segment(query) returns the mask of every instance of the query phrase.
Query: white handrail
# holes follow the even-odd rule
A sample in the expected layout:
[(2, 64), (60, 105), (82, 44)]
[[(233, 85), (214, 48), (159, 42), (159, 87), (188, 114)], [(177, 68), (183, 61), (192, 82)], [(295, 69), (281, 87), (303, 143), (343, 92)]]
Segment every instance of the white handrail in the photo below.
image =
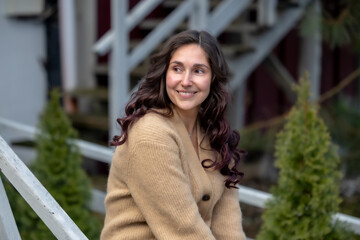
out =
[(207, 30), (215, 36), (218, 36), (222, 32), (224, 28), (230, 24), (233, 20), (236, 17), (245, 10), (252, 1), (253, 0), (244, 0), (240, 1), (236, 0), (228, 0), (226, 1), (222, 1), (219, 5), (213, 12), (209, 18), (209, 21), (207, 25)]
[(261, 191), (251, 188), (240, 185), (239, 188), (239, 198), (241, 202), (248, 204), (252, 206), (255, 206), (260, 208), (264, 208), (264, 206), (265, 202), (269, 200), (272, 197), (271, 194)]
[[(129, 32), (146, 16), (164, 0), (143, 0), (135, 6), (133, 10), (126, 17), (125, 23), (126, 25), (126, 30)], [(93, 49), (97, 54), (102, 55), (106, 54), (110, 49), (111, 49), (114, 38), (114, 34), (113, 30), (110, 30), (104, 34), (95, 44)]]
[[(272, 194), (246, 187), (241, 185), (239, 188), (239, 196), (240, 202), (243, 202), (252, 206), (261, 207), (259, 208), (264, 208), (265, 203), (272, 198)], [(360, 218), (358, 218), (340, 213), (336, 213), (333, 217), (333, 221), (337, 220), (346, 224), (351, 230), (360, 235)]]
[[(113, 149), (96, 144), (81, 140), (76, 140), (75, 143), (80, 149), (83, 155), (83, 156), (87, 157), (91, 159), (95, 159), (98, 161), (110, 164), (112, 159), (113, 153)], [(30, 139), (34, 139), (37, 133), (37, 129), (35, 127), (24, 124), (6, 119), (0, 117), (0, 129), (3, 128), (11, 129), (12, 131), (16, 131), (22, 134), (23, 137)]]
[(0, 176), (0, 178), (0, 239), (5, 240), (21, 240), (21, 238), (11, 209), (2, 181)]
[(277, 21), (283, 23), (274, 26), (268, 31), (253, 38), (253, 45), (256, 46), (253, 53), (245, 54), (236, 60), (228, 62), (231, 69), (234, 69), (233, 77), (229, 82), (229, 89), (233, 92), (237, 90), (239, 86), (241, 86), (252, 72), (259, 64), (269, 53), (272, 49), (285, 35), (289, 30), (293, 28), (303, 15), (305, 11), (306, 7), (312, 0), (299, 0), (299, 6), (295, 8), (285, 11), (279, 15)]
[[(270, 199), (272, 196), (271, 194), (251, 188), (240, 185), (239, 190), (239, 198), (241, 202), (254, 206), (258, 207), (263, 208), (266, 201)], [(18, 131), (24, 133), (24, 137), (34, 138), (35, 134), (29, 134), (29, 132), (35, 132), (34, 128), (26, 125), (7, 120), (3, 118), (0, 118), (0, 128), (3, 127)], [(355, 217), (347, 215), (340, 213), (334, 214), (334, 220), (338, 220), (347, 224), (356, 233), (360, 235), (360, 218)], [(93, 199), (91, 204), (91, 208), (97, 212), (104, 213), (105, 211), (103, 204), (105, 196), (104, 192), (94, 189), (93, 190)], [(89, 156), (92, 152), (102, 159), (111, 159), (110, 155), (114, 154), (107, 149), (104, 152), (104, 147), (98, 146), (92, 149), (88, 147), (81, 147), (83, 154)], [(96, 146), (96, 144), (88, 143), (81, 141), (86, 146), (91, 145)], [(94, 156), (92, 159), (97, 160)], [(106, 162), (106, 161), (100, 160)]]
[(57, 239), (72, 240), (78, 240), (87, 239), (87, 238), (76, 225), (50, 194), (12, 150), (0, 135), (0, 168), (4, 175), (33, 209), (37, 214), (40, 217)]
[(350, 229), (354, 231), (356, 234), (360, 235), (360, 219), (352, 216), (347, 215), (340, 213), (338, 213), (334, 215), (333, 219), (334, 221), (337, 220), (346, 224), (350, 227)]
[(150, 54), (153, 49), (175, 30), (180, 23), (185, 19), (185, 17), (189, 15), (195, 3), (195, 0), (186, 0), (179, 6), (167, 17), (153, 30), (149, 33), (146, 37), (133, 51), (130, 56), (129, 69), (132, 69), (140, 63), (144, 58)]

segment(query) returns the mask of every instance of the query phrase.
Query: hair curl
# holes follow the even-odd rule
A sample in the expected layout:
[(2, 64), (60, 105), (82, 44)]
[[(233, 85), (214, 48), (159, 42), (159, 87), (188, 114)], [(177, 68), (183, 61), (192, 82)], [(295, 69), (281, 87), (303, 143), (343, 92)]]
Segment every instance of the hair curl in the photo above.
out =
[[(230, 125), (224, 117), (229, 98), (229, 94), (226, 87), (229, 73), (228, 67), (219, 45), (216, 39), (208, 33), (204, 31), (189, 30), (178, 34), (169, 39), (162, 50), (157, 54), (151, 57), (149, 70), (146, 76), (141, 80), (138, 90), (132, 94), (131, 98), (125, 108), (125, 117), (117, 119), (118, 124), (121, 126), (122, 132), (120, 136), (115, 136), (110, 143), (113, 146), (121, 145), (126, 142), (128, 135), (128, 131), (131, 125), (148, 112), (155, 112), (168, 117), (173, 114), (170, 100), (166, 91), (166, 73), (168, 69), (170, 60), (176, 50), (185, 45), (194, 43), (200, 45), (207, 55), (213, 76), (209, 95), (202, 104), (199, 113), (200, 126), (205, 130), (205, 134), (209, 137), (210, 145), (216, 156), (215, 161), (208, 159), (202, 161), (203, 168), (209, 168), (213, 167), (219, 170), (224, 175), (229, 177), (224, 181), (227, 188), (236, 187), (236, 185), (244, 175), (237, 170), (239, 164), (246, 152), (238, 148), (240, 137), (239, 133), (231, 129)], [(166, 109), (166, 113), (159, 113), (155, 109)]]

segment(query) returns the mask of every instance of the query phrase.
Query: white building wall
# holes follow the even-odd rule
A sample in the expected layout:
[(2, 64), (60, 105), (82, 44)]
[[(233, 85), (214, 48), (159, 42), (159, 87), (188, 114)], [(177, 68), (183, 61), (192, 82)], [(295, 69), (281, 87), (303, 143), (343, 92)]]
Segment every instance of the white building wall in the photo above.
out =
[[(0, 117), (9, 119), (34, 126), (37, 124), (39, 115), (43, 108), (46, 98), (46, 72), (42, 63), (45, 59), (46, 50), (45, 27), (42, 21), (31, 19), (23, 19), (21, 20), (7, 17), (5, 11), (5, 0), (0, 0)], [(19, 139), (19, 134), (0, 127), (0, 135), (8, 142)], [(21, 158), (22, 152), (19, 150), (18, 154)]]

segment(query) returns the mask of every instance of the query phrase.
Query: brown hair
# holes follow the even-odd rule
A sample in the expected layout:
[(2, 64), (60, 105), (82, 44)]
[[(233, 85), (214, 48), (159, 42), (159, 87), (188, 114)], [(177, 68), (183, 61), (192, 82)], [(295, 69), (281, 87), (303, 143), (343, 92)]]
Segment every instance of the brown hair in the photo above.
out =
[(208, 159), (202, 160), (202, 166), (206, 168), (214, 167), (222, 172), (222, 174), (228, 177), (225, 182), (226, 188), (235, 187), (244, 174), (237, 170), (238, 165), (245, 152), (237, 148), (240, 138), (238, 132), (232, 130), (228, 122), (224, 117), (229, 96), (226, 86), (228, 80), (229, 70), (226, 62), (217, 40), (207, 32), (203, 31), (188, 30), (175, 35), (168, 40), (162, 50), (151, 58), (150, 67), (146, 76), (141, 81), (138, 89), (132, 96), (125, 108), (126, 117), (116, 119), (122, 129), (121, 136), (114, 136), (111, 145), (116, 146), (121, 145), (127, 140), (129, 127), (137, 120), (143, 116), (148, 112), (156, 112), (156, 109), (165, 109), (168, 111), (163, 115), (168, 117), (173, 114), (171, 106), (171, 102), (167, 94), (165, 85), (166, 75), (170, 60), (175, 51), (182, 46), (194, 43), (199, 44), (206, 53), (212, 72), (213, 76), (209, 95), (202, 104), (199, 113), (200, 124), (209, 138), (211, 148), (215, 152), (217, 157), (215, 161)]

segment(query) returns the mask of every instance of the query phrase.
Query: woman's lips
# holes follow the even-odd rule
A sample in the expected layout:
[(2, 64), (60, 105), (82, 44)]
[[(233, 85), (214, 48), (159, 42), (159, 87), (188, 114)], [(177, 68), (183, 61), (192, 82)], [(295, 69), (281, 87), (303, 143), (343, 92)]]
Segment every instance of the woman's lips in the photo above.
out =
[(187, 91), (177, 90), (177, 92), (178, 92), (180, 96), (185, 97), (191, 97), (197, 93), (196, 91)]

